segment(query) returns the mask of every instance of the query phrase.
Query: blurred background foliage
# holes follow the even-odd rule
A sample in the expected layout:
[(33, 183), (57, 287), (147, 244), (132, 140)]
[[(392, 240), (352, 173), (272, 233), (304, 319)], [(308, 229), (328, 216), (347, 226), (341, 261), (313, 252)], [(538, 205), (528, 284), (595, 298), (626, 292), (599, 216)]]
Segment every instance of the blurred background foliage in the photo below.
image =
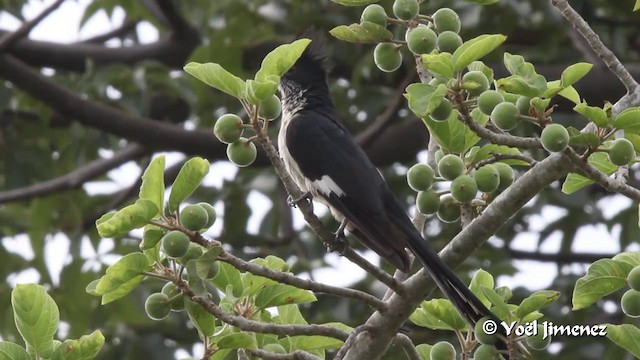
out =
[[(178, 348), (190, 352), (199, 340), (183, 312), (158, 323), (148, 319), (141, 310), (147, 294), (160, 290), (161, 282), (147, 281), (131, 295), (105, 307), (83, 290), (117, 256), (137, 249), (139, 233), (122, 239), (100, 240), (93, 221), (105, 211), (126, 205), (137, 192), (137, 179), (153, 154), (164, 151), (206, 156), (215, 164), (211, 177), (216, 179), (200, 189), (191, 200), (211, 202), (223, 213), (222, 224), (213, 232), (232, 252), (246, 259), (274, 254), (290, 261), (294, 271), (313, 277), (315, 270), (327, 266), (324, 247), (307, 228), (294, 222), (296, 210), (287, 206), (285, 193), (264, 158), (249, 168), (237, 170), (225, 163), (224, 148), (211, 137), (210, 145), (187, 148), (179, 139), (145, 143), (120, 163), (89, 170), (86, 165), (120, 154), (140, 138), (128, 135), (128, 130), (92, 125), (47, 102), (47, 95), (30, 89), (0, 69), (0, 260), (0, 335), (8, 341), (17, 338), (8, 299), (13, 283), (27, 275), (48, 286), (61, 311), (63, 336), (77, 337), (99, 327), (108, 339), (100, 359), (173, 359)], [(335, 26), (359, 21), (361, 8), (345, 8), (326, 0), (241, 0), (139, 1), (93, 0), (86, 8), (81, 26), (90, 26), (93, 15), (124, 10), (126, 17), (113, 23), (113, 33), (67, 45), (18, 39), (0, 55), (21, 61), (49, 82), (61, 86), (91, 102), (107, 105), (131, 116), (148, 119), (183, 129), (210, 129), (216, 118), (226, 112), (242, 113), (239, 103), (180, 72), (187, 61), (217, 62), (241, 77), (252, 77), (265, 53), (279, 43), (288, 42), (311, 26), (325, 33)], [(586, 324), (623, 321), (616, 293), (587, 310), (571, 313), (571, 292), (576, 280), (591, 262), (626, 249), (638, 250), (638, 215), (631, 202), (592, 185), (568, 197), (560, 192), (556, 182), (518, 213), (496, 235), (457, 270), (465, 280), (480, 266), (496, 276), (518, 274), (517, 260), (555, 268), (557, 275), (541, 281), (564, 295), (546, 313), (548, 319), (559, 324)], [(332, 68), (330, 84), (340, 116), (361, 142), (409, 210), (416, 195), (407, 187), (404, 174), (425, 149), (429, 137), (420, 121), (411, 115), (400, 95), (408, 82), (417, 80), (411, 58), (407, 52), (402, 70), (389, 74), (379, 72), (373, 63), (371, 45), (353, 45), (328, 38)], [(565, 66), (578, 61), (595, 62), (594, 70), (576, 87), (592, 106), (616, 101), (625, 90), (571, 34), (571, 30), (546, 0), (504, 0), (487, 8), (460, 1), (426, 0), (421, 11), (427, 14), (447, 5), (461, 14), (463, 40), (485, 33), (503, 33), (509, 38), (503, 47), (485, 59), (499, 75), (506, 72), (500, 64), (503, 51), (525, 55), (548, 80), (556, 79)], [(634, 1), (576, 0), (571, 3), (636, 76), (640, 50), (639, 14), (630, 12)], [(309, 322), (338, 321), (357, 327), (372, 311), (361, 303), (321, 294), (318, 302), (302, 307)], [(546, 353), (538, 353), (536, 358), (593, 359), (622, 358), (621, 350), (602, 339), (561, 337)], [(458, 230), (459, 224), (444, 224), (430, 217), (425, 232), (434, 247), (441, 248)], [(454, 338), (449, 334), (432, 332), (407, 323), (406, 329), (416, 344)], [(553, 120), (579, 127), (584, 123), (570, 112), (570, 104), (559, 103)], [(2, 0), (0, 10), (22, 20), (26, 0)], [(385, 289), (368, 276), (351, 286), (381, 295)], [(160, 54), (151, 50), (133, 54), (139, 48), (164, 43), (185, 49)], [(158, 31), (157, 43), (141, 45), (140, 34), (144, 27)], [(118, 50), (128, 56), (102, 55), (84, 47), (88, 44), (97, 49)], [(50, 184), (58, 178), (63, 185), (29, 193), (38, 184)], [(519, 287), (513, 290), (515, 303), (533, 289)], [(524, 233), (526, 246), (511, 246)], [(166, 173), (169, 180), (174, 177), (180, 162)], [(391, 348), (388, 357), (396, 359), (401, 352)], [(117, 172), (108, 172), (125, 162), (129, 163)], [(591, 243), (586, 253), (578, 244)], [(380, 3), (390, 10), (391, 1), (384, 0)], [(608, 240), (594, 236), (609, 232)], [(329, 227), (337, 226), (333, 220), (325, 219)], [(0, 35), (8, 34), (0, 23)]]

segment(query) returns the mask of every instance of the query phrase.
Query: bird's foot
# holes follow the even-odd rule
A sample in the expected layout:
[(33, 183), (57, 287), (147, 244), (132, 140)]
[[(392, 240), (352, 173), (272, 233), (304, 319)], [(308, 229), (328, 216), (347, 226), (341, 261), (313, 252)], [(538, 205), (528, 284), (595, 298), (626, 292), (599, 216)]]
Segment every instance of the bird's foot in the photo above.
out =
[(302, 201), (308, 201), (312, 199), (312, 194), (308, 191), (303, 193), (300, 197), (296, 198), (293, 198), (290, 194), (287, 198), (287, 202), (290, 207), (297, 207), (297, 204)]

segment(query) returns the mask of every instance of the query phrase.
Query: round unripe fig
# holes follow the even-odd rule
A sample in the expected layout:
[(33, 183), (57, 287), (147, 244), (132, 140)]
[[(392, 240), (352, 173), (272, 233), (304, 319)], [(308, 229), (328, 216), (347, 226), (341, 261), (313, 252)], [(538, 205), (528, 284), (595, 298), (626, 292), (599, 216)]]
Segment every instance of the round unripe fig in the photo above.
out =
[(375, 47), (374, 52), (374, 61), (377, 66), (381, 71), (386, 72), (392, 72), (398, 69), (402, 63), (402, 54), (400, 51), (400, 49), (391, 43), (380, 43)]
[(208, 220), (204, 228), (207, 229), (211, 227), (215, 222), (217, 218), (217, 216), (214, 207), (210, 204), (205, 202), (201, 202), (196, 205), (202, 206), (201, 207), (207, 212), (208, 218)]
[(531, 98), (524, 96), (520, 96), (516, 101), (516, 106), (518, 109), (520, 114), (523, 115), (529, 115), (530, 105)]
[(169, 298), (170, 302), (171, 311), (177, 312), (181, 311), (185, 309), (184, 299), (181, 295), (180, 289), (172, 282), (168, 282), (162, 287), (161, 293), (165, 294)]
[(471, 88), (465, 88), (471, 96), (478, 96), (484, 92), (489, 89), (489, 81), (486, 75), (480, 71), (469, 71), (462, 76), (463, 83), (469, 83), (475, 87)]
[(248, 166), (254, 162), (257, 156), (257, 149), (254, 143), (248, 139), (244, 138), (241, 138), (237, 141), (232, 143), (227, 146), (227, 156), (231, 162), (240, 167), (244, 167)]
[(430, 360), (456, 360), (456, 351), (453, 345), (446, 341), (440, 341), (432, 346), (430, 353)]
[(413, 190), (418, 191), (424, 191), (430, 188), (433, 184), (435, 176), (435, 172), (428, 164), (419, 163), (414, 165), (408, 170), (407, 175), (407, 180), (409, 185)]
[(188, 236), (182, 232), (174, 230), (166, 234), (161, 240), (161, 245), (162, 249), (167, 256), (173, 258), (178, 258), (184, 256), (187, 252), (189, 248), (190, 241)]
[(467, 175), (462, 175), (457, 177), (452, 181), (451, 188), (451, 194), (455, 200), (459, 201), (457, 202), (467, 203), (474, 199), (477, 193), (478, 189), (477, 183), (475, 181), (471, 176)]
[(441, 33), (445, 31), (451, 31), (455, 33), (459, 32), (461, 28), (461, 22), (459, 17), (457, 13), (453, 10), (449, 8), (441, 8), (434, 13), (432, 17), (437, 31)]
[(223, 143), (227, 144), (232, 143), (238, 140), (241, 136), (243, 132), (243, 123), (242, 119), (238, 116), (234, 114), (226, 114), (218, 118), (214, 126), (214, 135)]
[(190, 243), (187, 251), (184, 255), (179, 258), (178, 257), (178, 262), (183, 265), (186, 265), (189, 260), (196, 259), (200, 257), (204, 252), (204, 250), (202, 246), (196, 243)]
[(491, 113), (491, 118), (495, 126), (500, 129), (504, 131), (509, 131), (514, 129), (518, 124), (519, 117), (519, 113), (518, 109), (515, 104), (508, 102), (502, 102), (495, 107)]
[(440, 220), (447, 223), (451, 223), (455, 222), (460, 218), (461, 212), (460, 206), (450, 194), (445, 194), (440, 199), (440, 205), (437, 212), (437, 215)]
[(541, 141), (543, 148), (550, 152), (559, 152), (564, 150), (568, 146), (569, 140), (569, 134), (566, 128), (559, 124), (550, 124), (544, 128), (541, 134)]
[(272, 120), (277, 118), (281, 113), (281, 104), (280, 100), (276, 95), (272, 95), (272, 96), (264, 100), (259, 103), (259, 108), (258, 115), (265, 119)]
[(640, 318), (640, 291), (634, 290), (632, 289), (625, 292), (622, 297), (621, 302), (622, 312), (623, 310), (624, 314), (632, 318)]
[(440, 206), (440, 196), (432, 189), (427, 190), (418, 192), (416, 199), (416, 204), (417, 210), (421, 213), (426, 215), (433, 214), (437, 212)]
[(435, 158), (436, 163), (440, 163), (438, 162), (444, 157), (445, 153), (440, 149), (436, 151), (434, 156)]
[(465, 166), (463, 160), (459, 156), (452, 154), (446, 154), (438, 163), (438, 171), (441, 176), (447, 180), (452, 180), (456, 178), (461, 175), (464, 171)]
[(406, 31), (405, 38), (408, 47), (411, 52), (418, 55), (421, 54), (429, 53), (435, 48), (436, 44), (437, 37), (436, 33), (425, 25), (420, 25), (416, 27)]
[(505, 101), (503, 96), (498, 91), (494, 90), (487, 90), (478, 96), (478, 107), (482, 113), (487, 114), (485, 115), (490, 115), (494, 108), (499, 104)]
[(551, 341), (551, 335), (544, 339), (544, 334), (545, 334), (543, 325), (538, 325), (537, 332), (535, 335), (526, 337), (526, 342), (528, 346), (532, 349), (537, 350), (543, 350), (547, 348)]
[(144, 307), (147, 314), (150, 319), (155, 320), (162, 320), (166, 318), (169, 314), (171, 310), (171, 307), (168, 296), (162, 293), (153, 293), (146, 299)]
[(619, 166), (623, 166), (628, 165), (635, 160), (636, 154), (635, 150), (632, 143), (628, 140), (624, 138), (619, 138), (614, 141), (609, 150), (608, 156), (610, 161), (615, 165)]
[(478, 190), (487, 193), (489, 193), (497, 190), (499, 186), (500, 182), (500, 175), (498, 171), (495, 166), (491, 164), (488, 164), (483, 166), (476, 170), (473, 174), (474, 180), (477, 182)]
[(184, 207), (180, 212), (180, 217), (179, 219), (182, 226), (189, 230), (194, 231), (198, 231), (204, 228), (207, 224), (209, 220), (207, 212), (202, 206), (196, 204), (192, 204)]
[(473, 360), (500, 360), (500, 354), (496, 347), (492, 345), (482, 344), (474, 351), (473, 356)]
[(474, 327), (474, 333), (477, 340), (482, 344), (488, 345), (492, 345), (496, 343), (498, 338), (496, 334), (487, 334), (484, 330), (484, 324), (486, 321), (493, 320), (489, 317), (484, 317), (478, 321), (477, 321)]
[(460, 47), (463, 43), (462, 39), (456, 32), (450, 31), (445, 31), (438, 34), (437, 41), (436, 40), (437, 47), (440, 52), (445, 52), (454, 53), (456, 49)]
[(498, 170), (500, 178), (499, 185), (497, 191), (502, 191), (509, 187), (513, 182), (515, 178), (515, 174), (513, 168), (507, 164), (501, 162), (497, 162), (492, 165)]
[(275, 343), (271, 343), (264, 346), (263, 349), (264, 351), (279, 354), (287, 354), (287, 352), (283, 346), (279, 344)]
[(450, 116), (452, 112), (453, 108), (451, 102), (447, 98), (443, 98), (439, 105), (431, 112), (430, 116), (432, 120), (437, 121), (447, 121)]
[(381, 5), (377, 4), (371, 4), (366, 7), (363, 11), (361, 17), (361, 22), (367, 21), (370, 22), (375, 23), (386, 28), (387, 24), (387, 15), (385, 9)]
[(640, 291), (640, 266), (635, 266), (630, 272), (627, 277), (627, 280), (629, 285), (633, 290)]
[(418, 0), (395, 0), (393, 4), (392, 9), (394, 14), (398, 19), (405, 20), (409, 20), (414, 18), (418, 15), (419, 11), (419, 7)]

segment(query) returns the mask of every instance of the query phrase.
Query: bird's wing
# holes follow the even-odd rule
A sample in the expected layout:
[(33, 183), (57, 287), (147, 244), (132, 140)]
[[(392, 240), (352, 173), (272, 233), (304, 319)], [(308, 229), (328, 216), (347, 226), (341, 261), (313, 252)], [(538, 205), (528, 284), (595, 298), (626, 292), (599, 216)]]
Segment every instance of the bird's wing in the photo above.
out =
[(383, 195), (389, 191), (386, 184), (378, 171), (345, 128), (330, 115), (314, 111), (304, 111), (295, 115), (288, 127), (286, 135), (286, 143), (289, 152), (305, 177), (311, 180), (315, 191), (327, 201), (330, 206), (341, 213), (358, 231), (358, 236), (365, 244), (399, 269), (407, 270), (408, 260), (405, 250), (404, 236), (390, 220), (386, 212)]

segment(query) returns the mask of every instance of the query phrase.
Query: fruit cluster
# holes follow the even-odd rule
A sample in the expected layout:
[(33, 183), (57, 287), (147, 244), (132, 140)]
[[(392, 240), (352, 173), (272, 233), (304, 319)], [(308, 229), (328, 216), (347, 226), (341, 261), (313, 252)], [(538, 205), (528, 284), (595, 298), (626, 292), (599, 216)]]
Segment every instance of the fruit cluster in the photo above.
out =
[(630, 287), (623, 295), (621, 299), (621, 307), (624, 314), (632, 318), (640, 318), (640, 266), (635, 266), (630, 272), (627, 277), (627, 281)]

